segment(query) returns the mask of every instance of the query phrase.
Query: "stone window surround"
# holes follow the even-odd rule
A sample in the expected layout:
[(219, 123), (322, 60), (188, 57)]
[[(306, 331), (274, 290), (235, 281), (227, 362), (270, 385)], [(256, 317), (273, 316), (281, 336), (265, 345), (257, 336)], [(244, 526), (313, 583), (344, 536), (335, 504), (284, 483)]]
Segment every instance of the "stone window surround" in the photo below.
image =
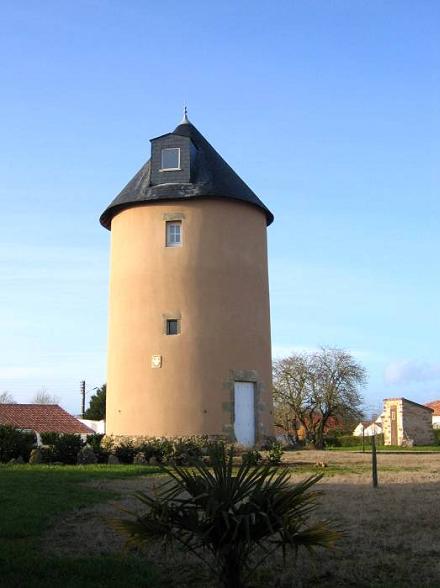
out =
[[(163, 313), (162, 315), (163, 329), (163, 334), (167, 336), (173, 336), (175, 337), (181, 334), (182, 330), (181, 319), (181, 314), (180, 312), (176, 312), (174, 313)], [(177, 335), (169, 335), (167, 326), (169, 320), (177, 320), (178, 326), (178, 331)]]
[(174, 248), (175, 247), (181, 247), (183, 242), (182, 235), (183, 234), (182, 227), (182, 222), (179, 220), (172, 221), (166, 221), (165, 225), (166, 231), (166, 247)]
[[(173, 213), (164, 213), (163, 218), (165, 226), (165, 247), (172, 249), (180, 247), (183, 245), (183, 221), (185, 217), (184, 213), (178, 212)], [(173, 244), (169, 243), (169, 237), (168, 233), (169, 223), (172, 223), (174, 221), (179, 222), (181, 226), (180, 229), (180, 242)]]
[(249, 382), (254, 384), (254, 403), (255, 425), (255, 444), (262, 443), (267, 436), (264, 431), (264, 425), (260, 420), (260, 416), (266, 409), (266, 404), (261, 400), (263, 397), (264, 386), (262, 383), (256, 370), (230, 370), (229, 378), (224, 381), (224, 389), (227, 390), (230, 400), (223, 403), (223, 413), (229, 413), (228, 421), (223, 427), (223, 434), (232, 442), (236, 442), (234, 431), (234, 426), (235, 416), (234, 412), (235, 406), (234, 398), (235, 390), (234, 386), (236, 382)]

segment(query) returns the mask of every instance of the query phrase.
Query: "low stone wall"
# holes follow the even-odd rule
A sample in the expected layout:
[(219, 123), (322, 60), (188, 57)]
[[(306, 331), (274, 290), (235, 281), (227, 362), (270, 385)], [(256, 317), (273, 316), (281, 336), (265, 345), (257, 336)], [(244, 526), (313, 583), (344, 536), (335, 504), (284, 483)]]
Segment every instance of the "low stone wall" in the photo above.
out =
[(137, 447), (144, 443), (161, 442), (168, 441), (172, 443), (182, 441), (194, 441), (201, 444), (211, 441), (220, 441), (229, 442), (226, 436), (219, 435), (198, 437), (192, 436), (180, 437), (172, 438), (144, 436), (134, 436), (112, 435), (105, 435), (101, 441), (101, 445), (106, 448), (110, 449), (113, 447), (117, 447), (123, 444), (130, 443)]

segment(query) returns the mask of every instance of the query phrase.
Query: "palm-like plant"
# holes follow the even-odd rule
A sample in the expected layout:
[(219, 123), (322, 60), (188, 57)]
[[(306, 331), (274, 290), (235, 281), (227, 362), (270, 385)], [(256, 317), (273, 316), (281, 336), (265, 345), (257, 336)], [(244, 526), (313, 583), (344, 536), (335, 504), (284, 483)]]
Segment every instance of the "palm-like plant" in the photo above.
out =
[(315, 475), (298, 484), (291, 484), (288, 470), (275, 468), (269, 465), (252, 465), (245, 462), (236, 469), (233, 465), (233, 452), (220, 445), (211, 451), (211, 468), (201, 460), (193, 460), (190, 467), (170, 466), (162, 468), (171, 478), (161, 485), (155, 496), (140, 492), (135, 495), (149, 510), (132, 520), (113, 521), (114, 527), (128, 535), (128, 544), (141, 546), (149, 542), (161, 540), (166, 544), (180, 544), (186, 550), (195, 554), (207, 564), (226, 588), (243, 588), (247, 579), (260, 564), (279, 548), (285, 557), (287, 547), (296, 550), (302, 545), (311, 551), (316, 547), (331, 547), (339, 536), (338, 532), (330, 527), (327, 522), (308, 523), (309, 516), (316, 510), (319, 492), (310, 490), (322, 476)]

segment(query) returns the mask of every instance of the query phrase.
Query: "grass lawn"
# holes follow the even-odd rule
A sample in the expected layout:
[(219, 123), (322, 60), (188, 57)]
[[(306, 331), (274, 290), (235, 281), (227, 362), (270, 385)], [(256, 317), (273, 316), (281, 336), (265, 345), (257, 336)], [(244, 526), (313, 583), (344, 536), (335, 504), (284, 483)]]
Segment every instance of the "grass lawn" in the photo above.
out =
[[(377, 446), (377, 452), (410, 452), (408, 453), (417, 452), (426, 452), (430, 453), (435, 452), (440, 452), (440, 445), (431, 445), (427, 446), (416, 446), (412, 447), (390, 446)], [(326, 451), (341, 451), (362, 452), (362, 446), (354, 446), (352, 447), (330, 447), (326, 448)], [(371, 453), (371, 446), (367, 445), (365, 447), (365, 453)]]
[[(372, 467), (370, 463), (344, 464), (334, 464), (330, 463), (323, 467), (318, 467), (300, 464), (294, 466), (290, 466), (291, 473), (297, 475), (302, 475), (304, 478), (317, 473), (321, 474), (325, 477), (333, 477), (339, 475), (353, 475), (370, 474)], [(402, 465), (396, 465), (380, 464), (380, 473), (386, 473), (413, 472), (422, 469), (416, 465), (410, 465), (406, 466)]]
[(114, 555), (73, 558), (48, 558), (39, 551), (39, 539), (49, 525), (67, 511), (84, 507), (118, 497), (117, 493), (91, 488), (84, 484), (94, 480), (124, 478), (157, 474), (158, 469), (150, 466), (110, 466), (102, 465), (90, 466), (0, 465), (0, 583), (2, 587), (46, 587), (56, 586), (85, 588), (142, 586), (159, 587), (154, 570), (138, 558)]
[[(132, 509), (139, 505), (132, 496), (134, 491), (151, 487), (158, 469), (147, 466), (5, 466), (0, 467), (0, 587), (42, 588), (44, 587), (101, 588), (215, 588), (198, 561), (178, 551), (163, 554), (155, 544), (147, 548), (144, 559), (123, 552), (124, 539), (108, 528), (108, 518), (118, 514), (111, 500), (122, 500), (119, 505)], [(354, 586), (362, 588), (403, 588), (440, 586), (440, 541), (436, 514), (440, 500), (440, 453), (383, 452), (378, 455), (379, 487), (373, 490), (371, 482), (371, 454), (352, 451), (312, 451), (290, 452), (284, 456), (294, 483), (317, 472), (325, 474), (318, 486), (322, 493), (318, 517), (335, 521), (346, 532), (334, 552), (321, 551), (313, 560), (304, 550), (299, 552), (295, 568), (291, 556), (285, 569), (281, 552), (274, 555), (254, 580), (253, 588), (333, 588), (337, 586)]]

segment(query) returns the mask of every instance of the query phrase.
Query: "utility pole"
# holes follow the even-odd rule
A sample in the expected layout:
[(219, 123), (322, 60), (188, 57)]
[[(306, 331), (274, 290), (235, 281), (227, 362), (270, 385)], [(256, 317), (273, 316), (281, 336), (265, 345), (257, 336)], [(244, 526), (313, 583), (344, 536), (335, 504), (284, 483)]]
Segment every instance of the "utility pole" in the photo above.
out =
[(82, 418), (84, 418), (85, 412), (85, 382), (84, 380), (80, 382), (80, 391), (82, 398), (82, 408), (81, 415), (82, 413)]

